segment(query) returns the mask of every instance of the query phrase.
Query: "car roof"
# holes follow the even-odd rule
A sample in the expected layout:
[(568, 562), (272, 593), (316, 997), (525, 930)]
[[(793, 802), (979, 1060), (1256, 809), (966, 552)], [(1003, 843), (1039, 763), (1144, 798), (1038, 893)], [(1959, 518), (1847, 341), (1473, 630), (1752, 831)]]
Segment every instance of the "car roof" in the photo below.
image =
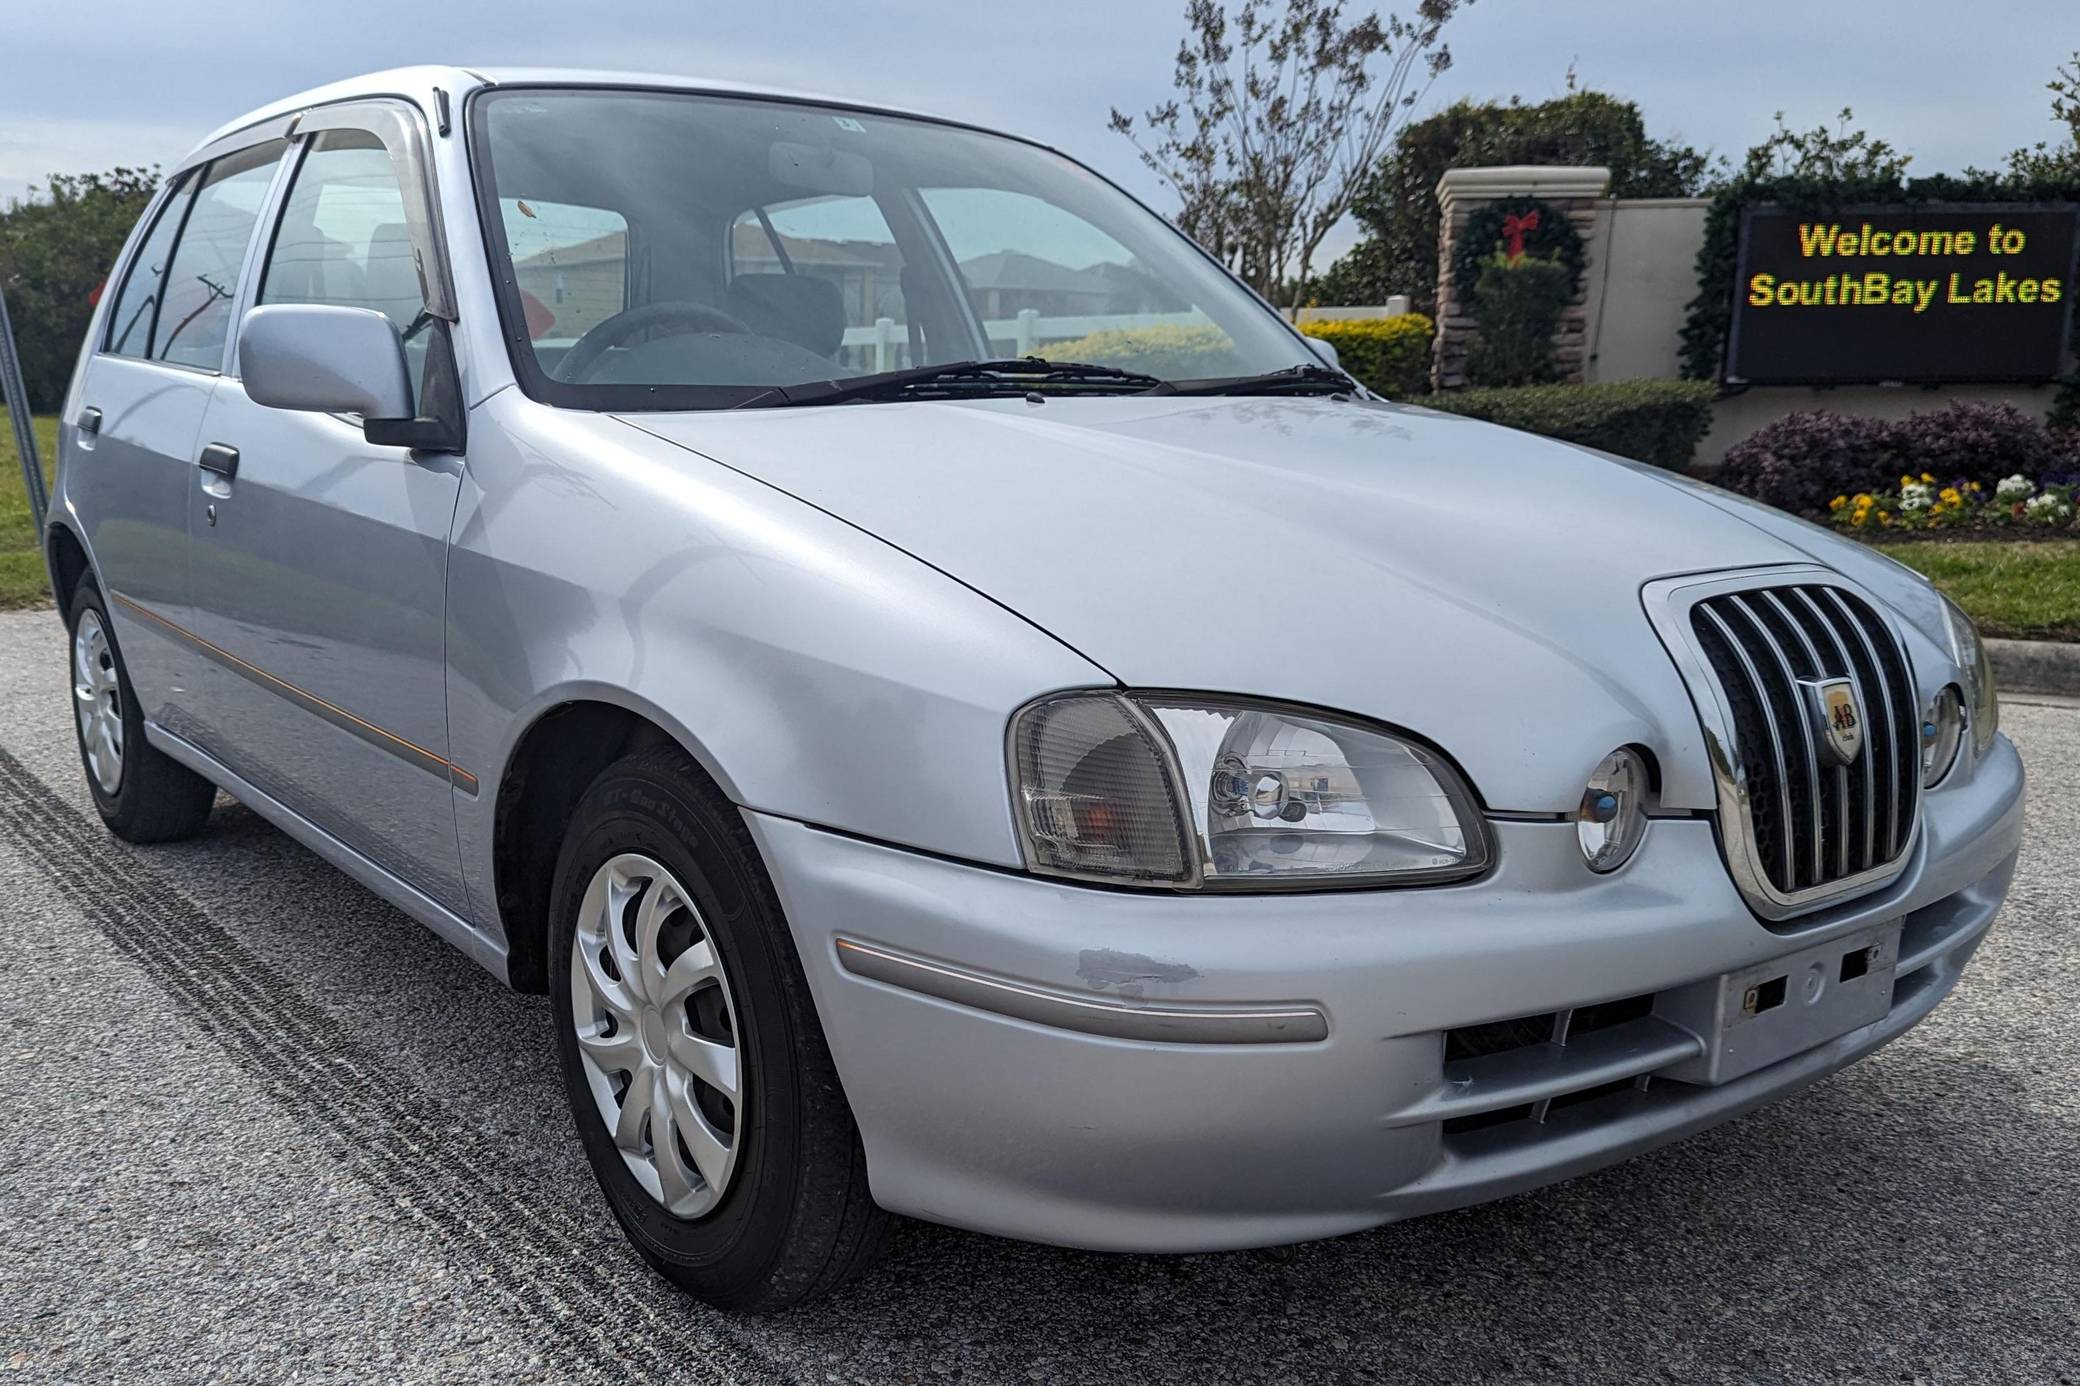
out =
[(196, 144), (182, 164), (213, 143), (244, 128), (317, 105), (378, 96), (401, 96), (429, 108), (436, 88), (456, 99), (480, 87), (541, 85), (635, 87), (804, 101), (878, 113), (970, 125), (927, 112), (849, 98), (714, 78), (605, 69), (423, 65), (390, 69), (337, 81), (290, 95), (223, 124)]

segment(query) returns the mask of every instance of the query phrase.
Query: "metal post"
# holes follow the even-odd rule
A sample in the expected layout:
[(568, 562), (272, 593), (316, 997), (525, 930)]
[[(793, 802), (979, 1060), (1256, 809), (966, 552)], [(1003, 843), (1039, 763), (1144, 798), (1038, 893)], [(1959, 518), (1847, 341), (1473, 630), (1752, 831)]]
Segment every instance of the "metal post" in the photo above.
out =
[(0, 287), (0, 393), (8, 410), (21, 465), (39, 552), (49, 559), (42, 537), (48, 501), (34, 436), (25, 384), (20, 371), (18, 354), (7, 309), (4, 287)]

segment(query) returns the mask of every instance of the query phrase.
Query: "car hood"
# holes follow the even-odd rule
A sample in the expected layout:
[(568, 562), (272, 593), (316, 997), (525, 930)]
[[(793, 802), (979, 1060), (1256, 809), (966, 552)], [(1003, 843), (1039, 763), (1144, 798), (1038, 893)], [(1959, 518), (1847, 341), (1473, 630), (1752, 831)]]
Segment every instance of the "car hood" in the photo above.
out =
[(1642, 609), (1641, 585), (1659, 576), (1813, 560), (1810, 553), (1731, 511), (1636, 468), (1579, 448), (1416, 407), (1319, 399), (1114, 398), (929, 402), (624, 417), (626, 422), (763, 481), (871, 533), (973, 588), (1063, 641), (1127, 686), (1218, 691), (1300, 702), (1377, 719), (1418, 732), (1459, 760), (1492, 810), (1570, 812), (1594, 764), (1618, 745), (1643, 744), (1660, 759), (1667, 805), (1707, 809), (1714, 798), (1694, 707)]

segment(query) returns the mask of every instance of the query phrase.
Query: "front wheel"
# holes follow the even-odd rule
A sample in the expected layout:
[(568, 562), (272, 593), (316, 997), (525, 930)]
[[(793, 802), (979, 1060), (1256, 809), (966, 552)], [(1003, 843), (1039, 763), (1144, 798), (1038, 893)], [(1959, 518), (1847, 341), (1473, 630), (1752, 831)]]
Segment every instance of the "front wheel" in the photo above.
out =
[(777, 900), (738, 812), (681, 753), (660, 750), (631, 756), (609, 767), (580, 799), (555, 874), (549, 960), (560, 1064), (583, 1146), (611, 1209), (634, 1245), (656, 1269), (695, 1296), (720, 1307), (769, 1312), (823, 1297), (866, 1268), (880, 1248), (888, 1219), (867, 1193), (864, 1156)]

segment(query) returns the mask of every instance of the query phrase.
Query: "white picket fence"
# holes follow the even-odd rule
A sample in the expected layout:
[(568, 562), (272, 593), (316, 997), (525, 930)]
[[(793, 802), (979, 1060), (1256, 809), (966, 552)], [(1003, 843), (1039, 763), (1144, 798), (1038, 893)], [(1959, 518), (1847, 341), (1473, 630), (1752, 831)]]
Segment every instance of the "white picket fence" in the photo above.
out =
[[(986, 320), (984, 325), (993, 351), (1014, 358), (1031, 354), (1046, 343), (1077, 339), (1099, 332), (1166, 326), (1210, 326), (1210, 320), (1201, 312), (1071, 316), (1046, 316), (1028, 308), (1011, 318)], [(908, 364), (909, 343), (907, 327), (885, 316), (870, 325), (848, 328), (843, 335), (843, 361), (856, 368), (875, 372), (901, 368)], [(1385, 305), (1299, 309), (1298, 322), (1394, 317), (1411, 311), (1408, 297), (1396, 294)], [(1291, 310), (1280, 310), (1290, 322), (1297, 315)]]
[[(1166, 326), (1209, 326), (1210, 320), (1198, 312), (1115, 315), (1051, 316), (1027, 309), (1010, 318), (985, 320), (984, 327), (993, 350), (1009, 356), (1027, 356), (1046, 343), (1076, 339), (1098, 332)], [(847, 363), (872, 371), (898, 369), (907, 364), (909, 340), (906, 326), (884, 316), (871, 325), (848, 328), (843, 337)]]
[[(1047, 343), (1077, 339), (1100, 332), (1171, 326), (1207, 326), (1211, 321), (1201, 312), (1052, 316), (1028, 308), (1009, 318), (985, 320), (984, 325), (992, 351), (1010, 357), (1028, 356)], [(870, 325), (846, 328), (842, 338), (842, 360), (856, 369), (876, 372), (902, 368), (910, 363), (908, 328), (891, 317), (881, 317)], [(1398, 295), (1383, 306), (1332, 308), (1303, 308), (1297, 313), (1300, 322), (1398, 316), (1409, 311), (1407, 298)], [(546, 339), (535, 344), (538, 349), (570, 346), (565, 339)], [(1282, 315), (1293, 320), (1292, 310), (1282, 310)]]

